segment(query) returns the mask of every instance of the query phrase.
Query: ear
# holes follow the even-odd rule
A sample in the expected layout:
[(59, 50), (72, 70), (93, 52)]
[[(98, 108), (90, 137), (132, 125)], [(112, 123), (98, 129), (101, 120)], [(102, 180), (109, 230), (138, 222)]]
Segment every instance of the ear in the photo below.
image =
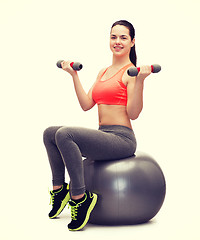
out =
[(131, 42), (131, 46), (132, 48), (135, 44), (135, 37)]

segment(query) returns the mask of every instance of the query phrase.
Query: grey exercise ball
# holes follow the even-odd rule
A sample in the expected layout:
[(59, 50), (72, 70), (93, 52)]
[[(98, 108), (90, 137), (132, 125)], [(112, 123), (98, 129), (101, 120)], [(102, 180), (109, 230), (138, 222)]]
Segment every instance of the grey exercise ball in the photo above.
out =
[(162, 171), (157, 162), (151, 157), (145, 153), (136, 152), (135, 156), (119, 160), (99, 161), (94, 161), (90, 159), (83, 160), (86, 189), (97, 194), (98, 198), (97, 204), (91, 214), (89, 221), (90, 223), (102, 225), (119, 225), (138, 224), (146, 222), (153, 218), (159, 211), (164, 201), (166, 190), (166, 182)]

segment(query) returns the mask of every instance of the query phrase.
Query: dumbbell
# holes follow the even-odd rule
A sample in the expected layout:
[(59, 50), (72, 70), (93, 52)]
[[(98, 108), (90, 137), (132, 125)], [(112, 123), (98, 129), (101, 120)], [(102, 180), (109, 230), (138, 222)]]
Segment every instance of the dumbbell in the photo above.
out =
[[(83, 67), (83, 65), (81, 63), (77, 62), (71, 62), (70, 65), (75, 71), (78, 71), (82, 69)], [(61, 63), (65, 60), (59, 60), (56, 65), (57, 65), (58, 68), (62, 68)]]
[[(140, 70), (140, 67), (135, 68), (137, 67), (132, 67), (128, 69), (127, 72), (129, 76), (134, 77), (132, 76), (137, 76)], [(157, 73), (161, 70), (161, 66), (157, 64), (153, 64), (152, 66), (151, 64), (151, 72), (153, 73)]]

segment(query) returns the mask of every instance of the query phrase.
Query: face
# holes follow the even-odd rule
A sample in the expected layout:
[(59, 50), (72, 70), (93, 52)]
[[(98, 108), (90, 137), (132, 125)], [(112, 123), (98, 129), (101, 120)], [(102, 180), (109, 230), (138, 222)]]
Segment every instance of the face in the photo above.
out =
[(135, 42), (135, 39), (131, 40), (131, 38), (129, 34), (129, 29), (126, 27), (122, 25), (116, 25), (111, 29), (110, 40), (110, 48), (113, 53), (114, 54), (118, 56), (122, 56), (130, 53), (131, 47), (133, 47)]

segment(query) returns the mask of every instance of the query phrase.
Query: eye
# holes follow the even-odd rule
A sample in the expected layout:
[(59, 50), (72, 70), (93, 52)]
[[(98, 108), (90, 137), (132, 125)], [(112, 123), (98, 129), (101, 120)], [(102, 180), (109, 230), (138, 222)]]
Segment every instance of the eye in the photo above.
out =
[(111, 39), (116, 39), (116, 36), (111, 36)]

